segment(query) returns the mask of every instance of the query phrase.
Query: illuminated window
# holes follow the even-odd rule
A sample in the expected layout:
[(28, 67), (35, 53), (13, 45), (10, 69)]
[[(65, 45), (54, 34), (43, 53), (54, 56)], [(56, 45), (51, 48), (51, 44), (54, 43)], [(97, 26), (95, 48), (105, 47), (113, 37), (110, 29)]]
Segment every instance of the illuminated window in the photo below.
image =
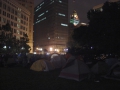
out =
[(65, 24), (61, 23), (62, 26), (68, 26), (68, 24)]
[(38, 16), (39, 17), (40, 17), (45, 14), (43, 13)]
[(47, 38), (50, 39), (50, 37)]
[(18, 18), (17, 17), (17, 21), (20, 23), (21, 20)]
[(38, 23), (46, 19), (46, 17), (45, 17), (40, 20), (36, 19), (39, 20), (35, 23)]
[(41, 6), (45, 3), (44, 2), (39, 5)]
[(50, 3), (50, 4), (54, 3), (54, 0)]
[(21, 31), (17, 30), (17, 34), (20, 34), (20, 32)]
[(59, 0), (59, 3), (63, 3), (61, 2), (63, 1)]
[(36, 12), (42, 8), (40, 7), (36, 9)]
[(63, 16), (65, 16), (65, 14), (59, 13), (58, 14), (58, 15)]
[(21, 25), (17, 24), (17, 27), (20, 28), (20, 26)]

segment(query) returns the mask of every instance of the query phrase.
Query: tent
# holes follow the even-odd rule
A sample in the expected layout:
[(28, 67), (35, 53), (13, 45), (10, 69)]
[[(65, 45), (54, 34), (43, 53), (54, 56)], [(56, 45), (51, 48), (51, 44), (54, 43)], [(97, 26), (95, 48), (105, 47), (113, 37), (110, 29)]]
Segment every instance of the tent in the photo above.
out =
[(57, 70), (57, 68), (62, 68), (66, 63), (66, 61), (64, 57), (59, 55), (60, 56), (54, 56), (50, 61), (54, 66)]
[(106, 76), (105, 77), (105, 78), (117, 80), (120, 80), (120, 62), (119, 62), (115, 64), (110, 68), (110, 69)]
[(107, 64), (103, 61), (98, 61), (97, 63), (92, 66), (91, 71), (91, 72), (95, 74), (104, 75), (108, 72), (109, 68)]
[(60, 73), (59, 77), (73, 80), (80, 81), (88, 77), (88, 76), (90, 72), (90, 70), (88, 66), (82, 61), (74, 59), (70, 59), (63, 68), (61, 72)]
[(113, 65), (118, 62), (120, 61), (116, 58), (109, 58), (104, 61), (109, 65), (107, 66), (112, 67), (112, 65)]
[(38, 71), (47, 71), (54, 70), (55, 69), (51, 62), (47, 60), (45, 60), (41, 59), (43, 60), (38, 60), (33, 63), (30, 68), (31, 70)]
[(55, 57), (55, 56), (59, 56), (59, 54), (55, 53), (54, 52), (51, 56), (51, 59)]

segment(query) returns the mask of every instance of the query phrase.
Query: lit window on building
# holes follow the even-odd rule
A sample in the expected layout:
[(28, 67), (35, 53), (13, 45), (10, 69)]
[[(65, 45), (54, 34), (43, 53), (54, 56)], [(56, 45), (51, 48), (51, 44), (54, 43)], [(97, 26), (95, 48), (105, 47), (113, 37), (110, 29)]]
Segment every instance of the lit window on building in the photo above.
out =
[(63, 16), (65, 16), (65, 14), (59, 13), (58, 14), (58, 15)]
[(41, 6), (45, 3), (44, 2), (39, 5)]
[(20, 28), (20, 26), (21, 25), (17, 24), (17, 27)]
[(39, 20), (35, 23), (38, 23), (46, 19), (46, 17), (45, 17), (40, 20), (36, 19)]
[(50, 4), (54, 3), (54, 0), (50, 3)]
[(18, 36), (16, 36), (16, 39), (20, 39), (20, 37)]
[(65, 24), (61, 23), (61, 26), (68, 26), (68, 24)]
[(18, 8), (19, 11), (22, 11), (20, 10), (22, 9)]
[(61, 2), (63, 1), (59, 0), (59, 3), (63, 3)]
[(20, 23), (21, 20), (18, 18), (17, 17), (17, 21)]
[(50, 37), (47, 38), (50, 39)]
[(42, 8), (40, 7), (36, 9), (36, 12)]
[(20, 32), (21, 31), (17, 30), (17, 34), (20, 34)]
[(38, 16), (39, 17), (40, 17), (44, 15), (44, 13), (43, 13)]

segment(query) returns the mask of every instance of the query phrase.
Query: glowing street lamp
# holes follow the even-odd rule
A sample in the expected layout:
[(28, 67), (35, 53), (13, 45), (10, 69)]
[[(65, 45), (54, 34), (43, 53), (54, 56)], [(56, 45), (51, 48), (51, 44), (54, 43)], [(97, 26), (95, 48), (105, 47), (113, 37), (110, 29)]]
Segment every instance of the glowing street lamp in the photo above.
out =
[(42, 51), (42, 48), (38, 48), (38, 50)]
[(26, 48), (22, 47), (21, 50), (22, 48), (22, 50)]
[(69, 49), (64, 49), (65, 52), (69, 51), (67, 50)]
[(4, 46), (3, 48), (6, 49), (8, 47)]

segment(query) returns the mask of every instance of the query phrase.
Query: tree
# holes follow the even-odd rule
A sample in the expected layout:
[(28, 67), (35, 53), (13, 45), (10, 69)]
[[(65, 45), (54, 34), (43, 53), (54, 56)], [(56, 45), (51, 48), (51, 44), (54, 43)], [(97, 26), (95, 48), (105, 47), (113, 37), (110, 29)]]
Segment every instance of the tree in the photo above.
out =
[[(11, 28), (9, 24), (9, 23), (4, 24), (6, 25), (2, 25), (2, 27), (0, 29), (0, 41), (1, 47), (0, 48), (2, 53), (5, 52), (12, 50), (10, 49), (11, 47), (10, 48), (11, 41), (10, 41), (12, 37), (12, 33)], [(3, 47), (4, 47), (4, 48), (3, 49)]]
[(21, 36), (20, 41), (18, 38), (17, 40), (15, 36), (14, 38), (11, 28), (11, 27), (9, 23), (8, 23), (4, 25), (0, 28), (0, 47), (1, 53), (11, 52), (12, 53), (20, 53), (22, 51), (23, 53), (23, 51), (28, 53), (30, 50), (30, 46), (27, 44), (29, 41), (27, 34), (24, 34), (22, 38)]
[(27, 34), (24, 34), (23, 37), (20, 38), (20, 43), (21, 51), (25, 53), (29, 53), (30, 51), (30, 47), (27, 43), (29, 42), (29, 39)]
[(110, 53), (118, 53), (120, 50), (120, 40), (119, 42), (120, 34), (120, 11), (119, 7), (120, 9), (120, 4), (117, 2), (105, 2), (103, 6), (102, 5), (102, 10), (97, 10), (99, 9), (93, 10), (93, 9), (88, 11), (88, 12), (89, 26), (88, 28), (90, 32), (89, 31), (89, 36), (91, 44), (97, 48), (99, 50), (103, 50), (103, 52)]
[(78, 43), (80, 45), (78, 46), (83, 46), (83, 47), (87, 45), (88, 45), (88, 27), (86, 26), (81, 26), (79, 27), (75, 29), (74, 29), (72, 37), (74, 41)]

